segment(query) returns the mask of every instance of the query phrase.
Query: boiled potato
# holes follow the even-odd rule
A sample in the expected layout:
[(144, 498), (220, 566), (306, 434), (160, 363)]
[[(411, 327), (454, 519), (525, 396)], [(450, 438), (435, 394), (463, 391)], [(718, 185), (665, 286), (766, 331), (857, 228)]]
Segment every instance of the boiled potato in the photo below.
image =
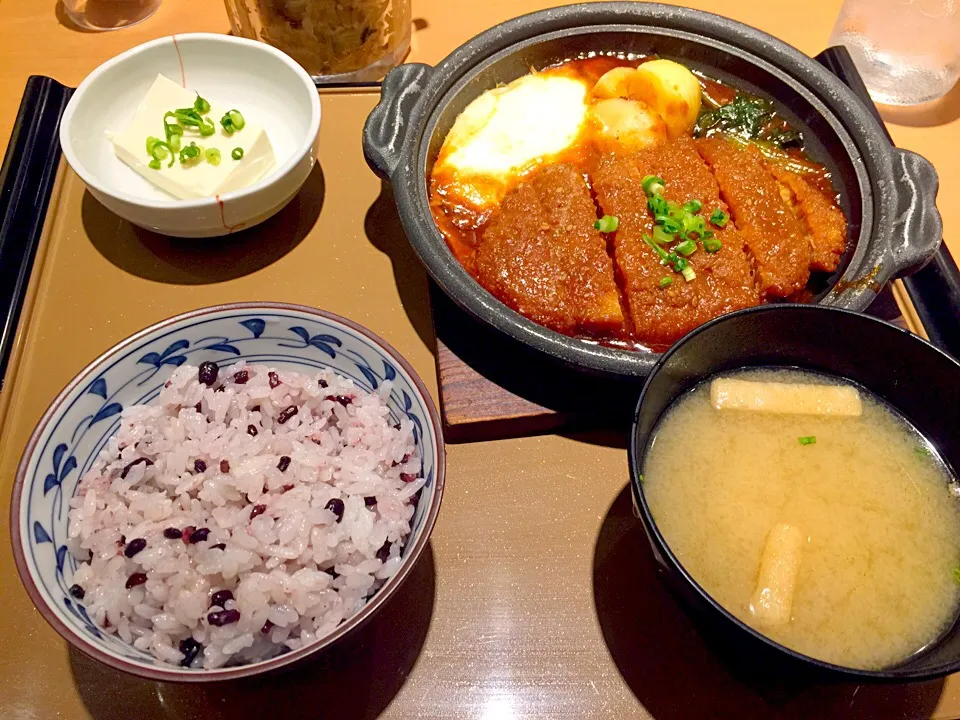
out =
[(667, 128), (660, 116), (644, 103), (638, 101), (619, 98), (600, 99), (592, 105), (590, 110), (594, 123), (596, 144), (602, 152), (626, 151), (631, 152), (667, 141)]
[(637, 69), (630, 67), (617, 67), (605, 73), (597, 82), (592, 91), (593, 97), (601, 99), (620, 98), (629, 99), (630, 83)]
[(660, 116), (665, 123), (670, 139), (691, 134), (701, 107), (701, 87), (693, 73), (683, 65), (669, 60), (657, 59), (642, 64), (637, 68), (621, 67), (608, 71), (598, 80), (593, 89), (594, 97), (605, 99), (619, 98), (643, 102)]
[(678, 63), (663, 59), (657, 59), (642, 64), (636, 70), (636, 74), (631, 82), (631, 97), (645, 102), (660, 114), (666, 125), (671, 139), (692, 133), (701, 105), (701, 87), (697, 79), (689, 69)]

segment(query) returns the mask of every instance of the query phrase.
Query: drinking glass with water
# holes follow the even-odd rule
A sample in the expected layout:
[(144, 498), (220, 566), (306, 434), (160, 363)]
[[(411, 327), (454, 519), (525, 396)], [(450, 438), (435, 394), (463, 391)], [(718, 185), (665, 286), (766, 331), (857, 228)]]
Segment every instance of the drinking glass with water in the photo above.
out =
[(960, 0), (845, 0), (830, 39), (830, 45), (843, 45), (847, 47), (872, 97), (876, 102), (892, 105), (913, 105), (936, 99), (947, 93), (960, 77)]

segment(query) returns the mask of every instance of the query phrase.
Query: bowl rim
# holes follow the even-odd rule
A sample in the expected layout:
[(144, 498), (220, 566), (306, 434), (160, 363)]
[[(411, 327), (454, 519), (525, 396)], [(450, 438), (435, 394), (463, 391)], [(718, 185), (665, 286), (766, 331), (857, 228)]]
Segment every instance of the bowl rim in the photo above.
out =
[(721, 323), (754, 314), (794, 312), (824, 313), (856, 317), (855, 322), (865, 322), (902, 337), (908, 342), (916, 342), (939, 354), (952, 363), (960, 375), (960, 362), (927, 340), (907, 330), (870, 315), (843, 308), (812, 304), (769, 304), (742, 309), (713, 319), (691, 331), (664, 352), (643, 384), (631, 422), (627, 447), (631, 494), (642, 525), (651, 543), (657, 546), (668, 564), (676, 568), (685, 583), (691, 587), (701, 599), (722, 616), (726, 622), (778, 652), (804, 664), (842, 676), (874, 682), (912, 682), (940, 678), (960, 669), (960, 657), (944, 669), (919, 672), (897, 673), (897, 664), (877, 670), (850, 667), (819, 659), (787, 647), (741, 621), (715, 599), (691, 574), (673, 551), (660, 530), (649, 507), (640, 477), (648, 446), (640, 447), (638, 443), (638, 422), (648, 389), (662, 369), (687, 341)]
[[(112, 346), (80, 370), (49, 405), (33, 431), (23, 451), (11, 493), (10, 519), (10, 536), (15, 564), (22, 584), (37, 610), (59, 635), (83, 653), (115, 669), (153, 680), (190, 683), (229, 680), (259, 675), (294, 665), (344, 637), (376, 614), (407, 577), (427, 546), (438, 516), (445, 486), (446, 460), (445, 442), (439, 413), (426, 385), (407, 360), (388, 342), (370, 330), (340, 315), (313, 307), (291, 303), (262, 301), (227, 303), (202, 308), (178, 314), (142, 329)], [(436, 463), (433, 499), (418, 536), (408, 548), (408, 553), (395, 575), (352, 616), (327, 635), (301, 648), (270, 659), (239, 666), (197, 670), (143, 665), (117, 656), (103, 649), (69, 627), (51, 610), (46, 596), (37, 586), (25, 557), (21, 526), (28, 466), (42, 436), (68, 396), (105, 362), (133, 346), (151, 334), (200, 317), (235, 310), (274, 310), (304, 313), (340, 324), (353, 331), (387, 354), (399, 367), (422, 397), (435, 437)]]
[[(73, 93), (62, 116), (59, 129), (60, 146), (70, 166), (87, 186), (99, 193), (134, 206), (159, 210), (186, 210), (212, 207), (229, 202), (247, 199), (290, 173), (305, 155), (312, 154), (315, 140), (319, 132), (321, 117), (321, 107), (318, 93), (312, 79), (302, 67), (287, 54), (268, 44), (229, 35), (199, 32), (168, 35), (143, 43), (113, 57), (100, 65), (84, 78)], [(263, 52), (278, 59), (296, 75), (308, 91), (311, 107), (311, 115), (307, 136), (284, 163), (274, 168), (252, 185), (217, 196), (186, 199), (155, 200), (138, 196), (105, 184), (81, 162), (73, 147), (69, 135), (69, 129), (81, 100), (90, 87), (111, 70), (150, 49), (172, 43), (176, 46), (193, 42), (207, 42), (232, 44), (246, 48), (253, 52)]]

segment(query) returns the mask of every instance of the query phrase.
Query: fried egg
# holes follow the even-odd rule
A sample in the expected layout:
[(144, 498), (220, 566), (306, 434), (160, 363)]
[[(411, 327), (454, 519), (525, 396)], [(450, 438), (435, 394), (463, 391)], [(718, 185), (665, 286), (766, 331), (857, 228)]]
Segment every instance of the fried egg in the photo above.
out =
[(446, 137), (433, 171), (434, 176), (444, 178), (448, 200), (454, 200), (449, 194), (459, 195), (459, 201), (478, 208), (497, 205), (511, 185), (511, 181), (533, 167), (562, 153), (577, 142), (587, 117), (589, 88), (585, 81), (550, 73), (534, 73), (484, 93), (470, 103), (457, 119)]

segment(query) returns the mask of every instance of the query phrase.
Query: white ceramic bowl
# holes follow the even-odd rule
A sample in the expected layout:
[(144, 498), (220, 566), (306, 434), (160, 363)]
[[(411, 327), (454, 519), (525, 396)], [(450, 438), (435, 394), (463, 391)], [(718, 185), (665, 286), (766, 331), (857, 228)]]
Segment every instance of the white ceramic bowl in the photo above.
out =
[[(272, 216), (295, 196), (315, 164), (321, 110), (318, 93), (309, 75), (289, 56), (266, 44), (225, 35), (198, 33), (165, 37), (140, 45), (104, 63), (83, 81), (72, 96), (61, 121), (60, 142), (67, 161), (97, 199), (114, 213), (138, 226), (164, 234), (183, 237), (214, 237), (255, 225)], [(240, 108), (244, 116), (264, 127), (274, 148), (277, 164), (258, 182), (246, 188), (217, 197), (179, 200), (159, 190), (117, 158), (104, 132), (124, 130), (158, 73), (201, 93)]]
[[(445, 454), (439, 415), (424, 385), (406, 361), (380, 337), (341, 317), (311, 308), (287, 304), (258, 302), (224, 305), (195, 311), (160, 322), (119, 343), (85, 368), (52, 403), (32, 435), (18, 469), (11, 506), (11, 530), (14, 556), (20, 576), (35, 605), (57, 632), (83, 652), (115, 668), (156, 680), (196, 682), (247, 677), (294, 664), (361, 626), (381, 607), (408, 575), (426, 545), (439, 511), (445, 478)], [(328, 635), (300, 649), (257, 663), (214, 669), (188, 669), (163, 663), (92, 624), (83, 606), (68, 593), (77, 564), (67, 548), (67, 510), (80, 478), (90, 467), (105, 443), (118, 429), (123, 408), (155, 399), (172, 372), (181, 364), (214, 361), (224, 366), (243, 360), (310, 374), (328, 367), (370, 392), (388, 379), (393, 385), (387, 401), (393, 423), (404, 417), (413, 421), (415, 443), (422, 460), (422, 487), (399, 569), (359, 610)]]

